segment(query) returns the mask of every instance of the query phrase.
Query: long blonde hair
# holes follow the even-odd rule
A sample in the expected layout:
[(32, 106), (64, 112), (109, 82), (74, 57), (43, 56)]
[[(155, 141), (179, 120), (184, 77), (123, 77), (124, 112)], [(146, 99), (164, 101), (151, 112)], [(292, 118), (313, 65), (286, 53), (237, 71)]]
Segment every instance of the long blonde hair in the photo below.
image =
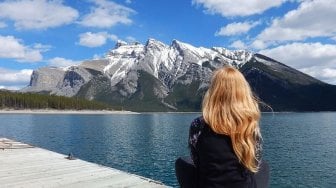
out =
[(202, 108), (203, 117), (205, 121), (215, 133), (227, 135), (231, 138), (234, 151), (240, 162), (248, 169), (253, 172), (257, 172), (258, 170), (257, 148), (258, 142), (261, 138), (260, 127), (259, 129), (260, 112), (257, 100), (254, 96), (248, 83), (242, 74), (236, 69), (232, 67), (226, 66), (215, 71), (212, 78), (209, 88), (204, 97)]

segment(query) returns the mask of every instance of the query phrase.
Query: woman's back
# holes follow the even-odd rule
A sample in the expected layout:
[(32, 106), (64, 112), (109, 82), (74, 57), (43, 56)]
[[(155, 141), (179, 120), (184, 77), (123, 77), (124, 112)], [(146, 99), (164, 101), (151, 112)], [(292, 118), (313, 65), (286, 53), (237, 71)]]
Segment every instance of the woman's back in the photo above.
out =
[[(192, 125), (191, 129), (191, 133), (190, 138), (195, 138), (195, 134), (194, 136), (193, 133), (199, 134), (195, 143), (191, 143), (191, 141), (189, 146), (192, 152), (192, 157), (194, 161), (198, 171), (198, 183), (199, 187), (256, 187), (254, 178), (253, 173), (247, 170), (239, 161), (233, 150), (231, 140), (229, 136), (217, 134), (211, 130), (211, 128), (206, 124), (202, 118), (197, 118)], [(196, 123), (200, 124), (202, 125), (196, 125)], [(195, 129), (196, 126), (199, 130)]]

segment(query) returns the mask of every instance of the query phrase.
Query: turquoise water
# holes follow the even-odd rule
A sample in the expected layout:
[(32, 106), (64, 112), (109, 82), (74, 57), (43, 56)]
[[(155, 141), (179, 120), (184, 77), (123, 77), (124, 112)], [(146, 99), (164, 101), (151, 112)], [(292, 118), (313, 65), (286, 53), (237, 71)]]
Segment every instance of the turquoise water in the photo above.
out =
[[(119, 169), (157, 180), (171, 186), (177, 186), (174, 169), (174, 160), (179, 156), (184, 156), (189, 154), (187, 143), (188, 130), (190, 122), (200, 114), (192, 113), (180, 114), (152, 113), (150, 114), (115, 115), (74, 115), (0, 114), (0, 137), (5, 137), (28, 143), (60, 153), (67, 154), (71, 152), (77, 157), (89, 161)], [(263, 114), (261, 125), (264, 141), (264, 148), (263, 153), (264, 159), (268, 161), (271, 167), (271, 187), (336, 187), (336, 113), (278, 113), (270, 114)]]

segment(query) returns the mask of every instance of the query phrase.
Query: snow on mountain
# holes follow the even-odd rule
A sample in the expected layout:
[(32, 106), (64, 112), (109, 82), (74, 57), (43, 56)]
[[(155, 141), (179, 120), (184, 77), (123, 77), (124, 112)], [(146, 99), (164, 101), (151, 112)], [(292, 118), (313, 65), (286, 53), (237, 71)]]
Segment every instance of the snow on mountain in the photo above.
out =
[[(104, 69), (104, 73), (110, 76), (112, 86), (114, 86), (127, 76), (127, 73), (132, 70), (144, 70), (163, 82), (167, 85), (167, 75), (171, 79), (168, 83), (172, 84), (179, 78), (186, 74), (191, 64), (196, 64), (201, 67), (204, 62), (218, 62), (212, 65), (216, 67), (221, 66), (224, 64), (228, 64), (238, 68), (244, 65), (252, 56), (251, 52), (241, 50), (237, 51), (231, 51), (224, 48), (214, 47), (210, 49), (202, 47), (195, 47), (189, 44), (174, 40), (170, 46), (154, 39), (149, 39), (145, 45), (138, 43), (132, 43), (128, 44), (124, 42), (118, 42), (115, 49), (113, 49), (108, 53), (107, 57), (109, 60), (109, 64)], [(166, 77), (160, 77), (160, 75), (166, 75)]]
[(219, 47), (208, 48), (202, 47), (196, 47), (186, 43), (174, 39), (170, 45), (165, 44), (155, 39), (149, 39), (145, 45), (137, 42), (129, 43), (122, 41), (117, 41), (115, 48), (109, 51), (105, 59), (86, 61), (77, 66), (58, 68), (46, 67), (35, 70), (32, 75), (30, 85), (22, 91), (49, 91), (53, 94), (68, 96), (74, 96), (80, 89), (84, 85), (90, 81), (94, 76), (89, 70), (95, 70), (106, 76), (110, 79), (110, 87), (113, 88), (118, 84), (123, 86), (122, 95), (125, 96), (132, 94), (137, 90), (138, 71), (145, 71), (162, 82), (164, 88), (156, 92), (163, 96), (177, 83), (184, 84), (189, 84), (194, 80), (198, 80), (202, 82), (200, 88), (207, 85), (209, 76), (213, 69), (226, 65), (231, 65), (239, 68), (249, 61), (253, 55), (251, 52), (242, 50), (231, 51), (227, 49)]

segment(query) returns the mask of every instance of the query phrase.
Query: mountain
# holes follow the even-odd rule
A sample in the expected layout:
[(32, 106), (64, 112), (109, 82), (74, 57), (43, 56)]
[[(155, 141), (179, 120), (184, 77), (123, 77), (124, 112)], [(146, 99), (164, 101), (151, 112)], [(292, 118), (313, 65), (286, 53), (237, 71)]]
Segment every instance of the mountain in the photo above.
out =
[(267, 104), (277, 111), (307, 111), (336, 110), (336, 101), (334, 97), (336, 93), (336, 86), (327, 84), (261, 54), (257, 54), (244, 50), (237, 50), (233, 51), (220, 47), (207, 48), (197, 47), (175, 40), (169, 45), (150, 38), (145, 45), (136, 42), (129, 44), (119, 40), (114, 49), (110, 50), (104, 59), (98, 60), (84, 61), (80, 65), (63, 68), (49, 67), (43, 67), (33, 72), (29, 86), (21, 91), (26, 92), (40, 92), (71, 97), (75, 96), (92, 100), (96, 100), (114, 105), (124, 109), (136, 111), (200, 111), (202, 97), (208, 86), (212, 71), (225, 65), (230, 65), (239, 69), (246, 77), (256, 94), (263, 103)]
[(254, 54), (250, 61), (243, 66), (240, 70), (244, 75), (259, 98), (272, 107), (274, 111), (336, 111), (336, 86), (324, 83), (312, 77), (272, 59), (260, 54)]

